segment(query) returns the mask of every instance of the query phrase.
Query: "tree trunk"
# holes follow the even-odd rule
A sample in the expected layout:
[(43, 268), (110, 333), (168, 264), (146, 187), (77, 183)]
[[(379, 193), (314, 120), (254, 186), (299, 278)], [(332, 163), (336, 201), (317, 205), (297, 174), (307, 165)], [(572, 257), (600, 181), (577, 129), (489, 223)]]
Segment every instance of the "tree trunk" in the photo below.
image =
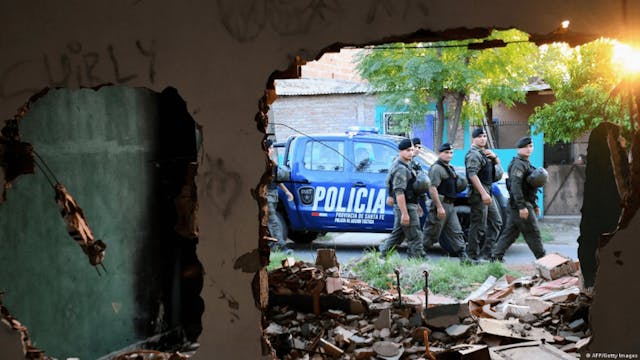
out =
[(436, 117), (434, 127), (434, 152), (438, 149), (442, 143), (443, 138), (444, 134), (444, 102), (445, 96), (440, 96), (436, 102)]
[(462, 106), (465, 98), (465, 94), (460, 92), (452, 94), (455, 104), (454, 106), (455, 108), (453, 112), (450, 112), (452, 115), (449, 120), (448, 133), (448, 142), (453, 145), (455, 142), (461, 114)]

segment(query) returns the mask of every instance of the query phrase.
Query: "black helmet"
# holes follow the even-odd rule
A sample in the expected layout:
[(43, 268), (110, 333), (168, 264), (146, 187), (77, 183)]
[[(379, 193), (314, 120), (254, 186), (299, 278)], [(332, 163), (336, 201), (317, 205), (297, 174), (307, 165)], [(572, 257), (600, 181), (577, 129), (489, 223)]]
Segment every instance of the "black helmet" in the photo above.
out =
[(457, 192), (461, 192), (465, 190), (467, 187), (468, 186), (468, 182), (466, 178), (462, 176), (458, 176), (456, 180), (456, 190)]
[(541, 187), (545, 185), (547, 181), (548, 177), (548, 172), (542, 167), (536, 169), (527, 177), (527, 181), (531, 186), (536, 187)]
[(420, 170), (421, 171), (417, 171), (416, 179), (415, 180), (413, 184), (413, 190), (416, 195), (421, 195), (427, 193), (430, 186), (431, 185), (429, 177), (427, 176), (425, 172)]

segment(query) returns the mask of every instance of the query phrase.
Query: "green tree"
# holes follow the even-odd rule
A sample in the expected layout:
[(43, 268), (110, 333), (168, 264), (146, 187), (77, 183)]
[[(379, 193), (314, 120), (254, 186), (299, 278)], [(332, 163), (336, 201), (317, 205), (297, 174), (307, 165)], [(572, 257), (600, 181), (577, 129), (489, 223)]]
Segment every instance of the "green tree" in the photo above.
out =
[[(401, 125), (408, 131), (413, 124), (422, 123), (431, 106), (435, 102), (436, 116), (434, 143), (436, 147), (442, 142), (446, 113), (448, 128), (448, 142), (454, 141), (461, 118), (477, 124), (482, 122), (488, 108), (498, 102), (504, 103), (508, 106), (525, 99), (525, 86), (534, 74), (534, 60), (537, 55), (537, 46), (528, 42), (528, 34), (516, 30), (496, 31), (486, 38), (455, 41), (405, 44), (399, 43), (375, 47), (362, 53), (358, 60), (357, 69), (362, 77), (370, 82), (378, 96), (379, 102), (394, 110), (403, 112), (399, 117)], [(497, 44), (501, 44), (501, 39), (507, 46), (475, 50), (468, 50), (469, 44), (493, 41)]]
[(592, 129), (605, 120), (621, 125), (627, 130), (631, 130), (628, 107), (622, 106), (628, 95), (623, 92), (616, 94), (611, 92), (623, 79), (625, 74), (620, 70), (622, 66), (616, 58), (616, 48), (621, 45), (616, 40), (600, 39), (572, 49), (565, 43), (555, 43), (541, 47), (538, 72), (551, 87), (556, 97), (555, 102), (537, 107), (528, 122), (536, 126), (537, 132), (544, 132), (545, 142), (571, 141), (581, 136), (587, 131)]

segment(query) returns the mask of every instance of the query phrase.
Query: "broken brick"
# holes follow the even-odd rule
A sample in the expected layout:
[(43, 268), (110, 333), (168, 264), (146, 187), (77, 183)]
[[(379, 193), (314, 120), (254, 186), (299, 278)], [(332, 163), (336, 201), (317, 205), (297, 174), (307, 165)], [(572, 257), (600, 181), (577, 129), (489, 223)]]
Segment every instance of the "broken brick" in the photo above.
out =
[(542, 277), (548, 280), (554, 280), (566, 275), (572, 274), (577, 271), (575, 264), (571, 259), (562, 255), (555, 253), (551, 253), (535, 261), (535, 265), (541, 277)]

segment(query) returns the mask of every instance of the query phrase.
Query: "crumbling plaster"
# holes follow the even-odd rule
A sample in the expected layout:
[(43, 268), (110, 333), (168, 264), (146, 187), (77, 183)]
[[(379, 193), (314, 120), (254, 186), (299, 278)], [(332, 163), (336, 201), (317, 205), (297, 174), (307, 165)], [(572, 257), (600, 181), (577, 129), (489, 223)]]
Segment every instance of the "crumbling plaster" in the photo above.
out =
[[(136, 0), (72, 2), (5, 1), (0, 4), (0, 114), (9, 119), (32, 93), (46, 86), (80, 87), (109, 82), (129, 86), (144, 86), (159, 92), (168, 85), (177, 88), (197, 122), (203, 125), (205, 154), (198, 178), (201, 237), (197, 253), (206, 271), (202, 296), (205, 300), (204, 329), (200, 339), (201, 347), (196, 356), (201, 359), (257, 359), (262, 355), (260, 339), (260, 311), (256, 308), (250, 284), (254, 274), (234, 268), (234, 260), (256, 248), (258, 243), (257, 203), (250, 194), (264, 170), (265, 160), (260, 145), (262, 136), (253, 120), (268, 77), (276, 69), (284, 70), (295, 55), (309, 60), (320, 55), (322, 49), (334, 43), (361, 44), (383, 41), (391, 36), (400, 36), (424, 29), (439, 31), (461, 27), (516, 27), (529, 33), (546, 34), (557, 28), (562, 20), (570, 19), (572, 31), (617, 37), (640, 34), (640, 3), (626, 0), (544, 0), (523, 2), (504, 0), (460, 0), (455, 3), (429, 0), (324, 0), (302, 0), (294, 2), (243, 0), (194, 1), (188, 2)], [(607, 314), (621, 312), (616, 316), (593, 314), (595, 324), (602, 325), (623, 316), (637, 324), (640, 316), (632, 309), (616, 305), (620, 297), (635, 298), (624, 287), (634, 280), (640, 263), (634, 259), (640, 247), (627, 236), (619, 241), (624, 242), (624, 265), (601, 260), (606, 270), (599, 274), (608, 285), (607, 292), (599, 292), (597, 300)], [(617, 339), (610, 333), (600, 338), (596, 327), (592, 350), (617, 352)], [(639, 332), (637, 327), (620, 329), (621, 336), (637, 338)], [(631, 28), (625, 29), (622, 22), (625, 18)]]

